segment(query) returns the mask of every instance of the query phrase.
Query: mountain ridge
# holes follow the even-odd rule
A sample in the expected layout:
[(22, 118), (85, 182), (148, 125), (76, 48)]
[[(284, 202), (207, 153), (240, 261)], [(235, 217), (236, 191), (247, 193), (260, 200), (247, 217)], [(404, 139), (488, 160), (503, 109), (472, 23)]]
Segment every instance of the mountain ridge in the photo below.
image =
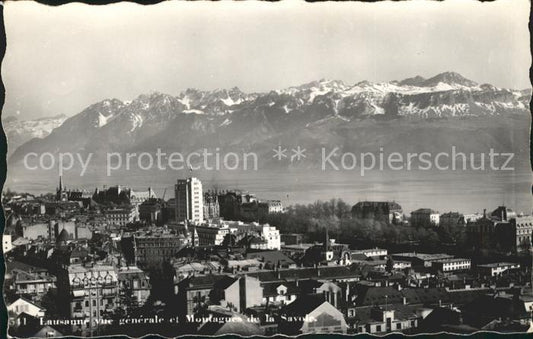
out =
[(332, 126), (320, 130), (326, 140), (338, 138), (336, 126), (343, 125), (356, 126), (361, 119), (376, 119), (380, 120), (450, 118), (502, 116), (529, 112), (530, 92), (505, 89), (486, 84), (481, 85), (454, 72), (444, 72), (427, 79), (419, 76), (398, 81), (375, 83), (363, 81), (350, 86), (339, 80), (324, 79), (265, 93), (244, 93), (237, 87), (207, 91), (189, 88), (175, 96), (158, 92), (140, 95), (132, 101), (122, 101), (118, 99), (106, 99), (89, 106), (77, 114), (68, 118), (47, 135), (30, 140), (18, 147), (10, 158), (10, 162), (20, 161), (26, 152), (66, 152), (117, 151), (143, 149), (153, 149), (160, 145), (175, 149), (194, 149), (203, 144), (245, 148), (253, 144), (269, 143), (286, 135), (297, 135), (303, 130), (316, 128), (321, 125)]

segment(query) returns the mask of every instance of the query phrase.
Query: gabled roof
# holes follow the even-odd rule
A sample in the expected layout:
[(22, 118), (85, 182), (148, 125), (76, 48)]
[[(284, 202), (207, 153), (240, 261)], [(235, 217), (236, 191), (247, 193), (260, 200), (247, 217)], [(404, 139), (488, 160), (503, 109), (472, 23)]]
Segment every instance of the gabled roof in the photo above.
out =
[[(242, 321), (214, 321), (206, 322), (198, 329), (197, 333), (201, 335), (224, 335), (235, 334), (243, 336), (254, 336), (263, 335), (264, 331), (256, 324), (248, 320), (245, 316), (236, 313), (226, 317), (229, 319), (236, 318), (242, 319)], [(221, 316), (215, 313), (215, 317), (219, 317)]]
[(280, 313), (290, 315), (296, 316), (294, 315), (304, 316), (310, 313), (321, 305), (326, 302), (322, 295), (308, 295), (299, 297), (294, 301), (282, 309)]
[(451, 298), (448, 291), (444, 288), (408, 288), (401, 291), (402, 295), (406, 298), (407, 303), (411, 304), (415, 304), (434, 305), (441, 303), (447, 303), (451, 301)]
[(7, 306), (10, 306), (20, 300), (30, 304), (44, 311), (47, 310), (39, 304), (35, 302), (30, 300), (23, 297), (18, 297), (14, 302)]
[(356, 304), (359, 305), (371, 306), (374, 305), (395, 304), (399, 304), (403, 303), (403, 296), (401, 292), (397, 290), (392, 287), (370, 287), (358, 285), (358, 290), (359, 292), (356, 300)]
[(227, 275), (218, 275), (208, 274), (210, 275), (197, 276), (193, 276), (182, 280), (179, 284), (183, 286), (187, 286), (190, 289), (213, 289), (215, 285), (218, 281), (223, 279), (227, 277)]
[[(386, 310), (394, 310), (394, 318), (400, 320), (407, 320), (414, 319), (418, 317), (416, 313), (417, 306), (403, 305), (388, 305)], [(362, 324), (376, 323), (382, 323), (382, 320), (377, 320), (372, 317), (372, 310), (377, 308), (374, 306), (364, 306), (362, 307), (356, 307), (355, 318), (358, 321)]]
[(300, 289), (298, 288), (294, 282), (275, 282), (273, 283), (268, 283), (262, 284), (263, 290), (263, 296), (265, 297), (276, 296), (278, 295), (277, 290), (278, 287), (282, 285), (288, 288), (286, 294), (292, 295), (294, 294), (298, 294), (300, 293)]
[(214, 288), (224, 290), (234, 284), (238, 279), (230, 276), (224, 276), (223, 278), (219, 280), (214, 283)]
[(282, 269), (275, 271), (271, 271), (251, 272), (246, 275), (257, 277), (262, 282), (286, 281), (290, 281), (312, 279), (318, 279), (329, 280), (353, 278), (361, 277), (359, 273), (351, 271), (349, 268), (342, 266), (325, 266), (327, 267), (309, 268), (304, 268)]

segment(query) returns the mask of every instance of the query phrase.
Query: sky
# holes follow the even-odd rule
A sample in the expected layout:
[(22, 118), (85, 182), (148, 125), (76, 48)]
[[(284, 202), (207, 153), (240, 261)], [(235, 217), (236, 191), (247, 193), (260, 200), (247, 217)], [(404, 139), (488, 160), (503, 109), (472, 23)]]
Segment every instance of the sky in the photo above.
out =
[(445, 71), (455, 71), (479, 83), (490, 83), (499, 87), (518, 89), (531, 88), (528, 73), (531, 62), (528, 25), (529, 0), (500, 0), (488, 3), (464, 0), (449, 0), (444, 2), (428, 1), (361, 3), (306, 3), (298, 1), (284, 1), (279, 3), (239, 2), (166, 2), (151, 6), (123, 3), (101, 6), (90, 6), (78, 3), (51, 7), (28, 1), (10, 1), (3, 3), (7, 40), (7, 52), (2, 64), (2, 77), (7, 90), (3, 116), (17, 115), (20, 120), (52, 116), (60, 114), (74, 115), (93, 103), (109, 98), (131, 100), (141, 94), (156, 91), (175, 95), (187, 88), (211, 89), (237, 87), (246, 92), (260, 92), (287, 87), (325, 78), (342, 80), (349, 84), (365, 80), (376, 82), (398, 80), (418, 75), (429, 77)]

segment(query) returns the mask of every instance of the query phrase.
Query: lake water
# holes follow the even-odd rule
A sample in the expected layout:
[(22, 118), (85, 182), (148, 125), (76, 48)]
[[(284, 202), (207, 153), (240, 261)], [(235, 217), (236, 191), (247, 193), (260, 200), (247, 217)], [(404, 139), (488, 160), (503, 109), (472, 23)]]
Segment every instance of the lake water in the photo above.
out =
[[(193, 175), (201, 179), (205, 190), (210, 188), (227, 189), (239, 189), (254, 193), (261, 199), (279, 199), (286, 205), (311, 203), (317, 200), (327, 200), (339, 197), (351, 205), (363, 200), (393, 200), (401, 204), (405, 213), (424, 207), (432, 208), (441, 212), (458, 211), (465, 213), (482, 212), (484, 208), (490, 211), (503, 204), (517, 211), (530, 214), (533, 206), (531, 192), (532, 177), (529, 169), (525, 169), (509, 172), (469, 171), (371, 171), (362, 177), (358, 171), (328, 171), (295, 169), (291, 170), (233, 171), (218, 172), (212, 171), (194, 172)], [(93, 168), (81, 178), (78, 172), (64, 174), (63, 181), (68, 188), (81, 188), (89, 190), (119, 184), (139, 190), (145, 190), (151, 186), (160, 198), (166, 190), (165, 199), (173, 197), (173, 188), (175, 181), (188, 175), (187, 171), (144, 171), (140, 170), (122, 171), (106, 177), (104, 168)], [(38, 194), (55, 191), (58, 180), (58, 171), (32, 171), (17, 169), (9, 169), (5, 187), (13, 190)]]

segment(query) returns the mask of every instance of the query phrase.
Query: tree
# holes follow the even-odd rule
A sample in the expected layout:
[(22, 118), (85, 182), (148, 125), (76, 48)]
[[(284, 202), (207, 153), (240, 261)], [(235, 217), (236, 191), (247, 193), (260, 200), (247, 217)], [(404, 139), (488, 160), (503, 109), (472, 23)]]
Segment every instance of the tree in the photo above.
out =
[(391, 274), (394, 268), (394, 262), (392, 258), (392, 256), (388, 256), (386, 263), (386, 271)]

